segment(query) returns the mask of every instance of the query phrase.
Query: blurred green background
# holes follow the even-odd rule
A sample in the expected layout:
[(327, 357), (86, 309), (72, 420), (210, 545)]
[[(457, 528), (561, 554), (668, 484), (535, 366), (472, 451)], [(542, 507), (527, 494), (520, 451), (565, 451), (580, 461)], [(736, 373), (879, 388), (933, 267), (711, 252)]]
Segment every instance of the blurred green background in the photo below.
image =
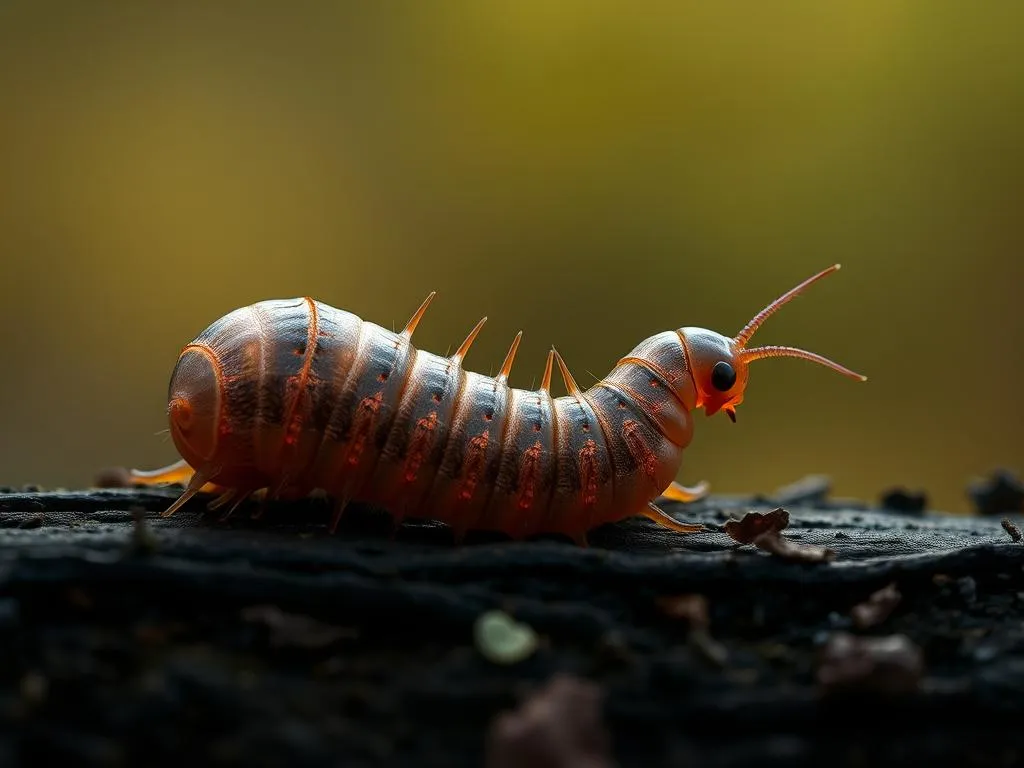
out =
[(0, 308), (0, 483), (80, 486), (106, 465), (157, 467), (177, 458), (164, 430), (166, 384), (179, 348), (222, 313), (260, 299), (310, 294), (386, 326), (401, 326), (430, 289), (440, 292), (416, 336), (419, 346), (441, 353), (454, 349), (481, 315), (491, 317), (466, 364), (495, 373), (516, 330), (525, 331), (511, 384), (536, 386), (549, 345), (556, 344), (582, 383), (590, 384), (644, 336), (684, 324), (735, 333), (765, 302), (836, 260), (845, 268), (770, 320), (756, 340), (802, 346), (837, 359), (871, 377), (861, 385), (799, 360), (757, 362), (737, 425), (701, 416), (679, 480), (709, 480), (720, 493), (769, 490), (811, 472), (832, 475), (838, 493), (872, 498), (892, 484), (924, 488), (941, 509), (967, 510), (966, 483), (998, 466), (1022, 470), (1021, 330), (1024, 61), (1024, 4), (899, 0), (768, 4), (551, 2), (266, 3), (44, 2), (0, 3), (0, 272), (5, 290)]

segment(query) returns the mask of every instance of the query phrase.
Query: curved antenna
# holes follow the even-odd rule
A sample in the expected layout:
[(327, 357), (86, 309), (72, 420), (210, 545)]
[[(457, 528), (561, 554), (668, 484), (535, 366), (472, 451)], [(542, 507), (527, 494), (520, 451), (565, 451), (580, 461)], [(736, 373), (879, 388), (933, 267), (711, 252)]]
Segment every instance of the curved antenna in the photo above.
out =
[(805, 290), (814, 283), (840, 269), (841, 264), (835, 264), (830, 267), (807, 279), (778, 298), (766, 307), (751, 320), (747, 324), (735, 338), (734, 342), (738, 348), (743, 349), (759, 327), (773, 314), (780, 308)]
[(797, 348), (782, 346), (767, 346), (742, 351), (738, 357), (745, 362), (750, 362), (759, 359), (777, 357), (792, 357), (811, 361), (832, 369), (845, 376), (860, 381), (867, 381), (867, 377), (863, 375), (850, 370), (839, 364), (820, 355)]

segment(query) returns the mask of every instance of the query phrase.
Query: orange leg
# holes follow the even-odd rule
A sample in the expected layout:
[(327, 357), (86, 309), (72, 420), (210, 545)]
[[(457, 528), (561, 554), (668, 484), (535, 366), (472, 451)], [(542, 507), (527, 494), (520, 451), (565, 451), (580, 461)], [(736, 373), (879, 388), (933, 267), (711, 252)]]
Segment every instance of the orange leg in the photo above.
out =
[(238, 507), (248, 499), (252, 495), (253, 491), (247, 491), (240, 489), (230, 489), (208, 504), (208, 509), (214, 511), (223, 507), (227, 507), (226, 511), (218, 518), (218, 522), (222, 523), (227, 521)]
[(328, 531), (331, 535), (335, 534), (344, 512), (348, 504), (348, 499), (342, 496), (335, 498), (332, 516), (328, 526)]
[(680, 533), (691, 533), (700, 532), (706, 530), (704, 526), (700, 524), (686, 524), (675, 520), (651, 502), (647, 507), (639, 512), (639, 514), (655, 522), (661, 526)]
[(685, 503), (690, 503), (701, 499), (707, 496), (709, 492), (709, 486), (705, 481), (694, 487), (686, 487), (676, 482), (672, 482), (662, 493), (662, 497), (674, 501)]
[(262, 518), (271, 502), (276, 499), (276, 494), (274, 490), (270, 488), (263, 488), (256, 491), (251, 494), (251, 499), (258, 502), (257, 508), (253, 510), (250, 516), (250, 520), (258, 520)]
[(162, 517), (170, 517), (188, 501), (208, 485), (209, 475), (203, 472), (196, 472), (191, 477), (185, 490), (172, 505), (161, 514)]
[[(172, 464), (159, 469), (146, 471), (131, 469), (129, 473), (133, 484), (147, 486), (178, 484), (188, 486), (195, 474), (195, 470), (184, 460), (180, 460)], [(212, 483), (206, 483), (196, 492), (211, 493), (227, 490)]]

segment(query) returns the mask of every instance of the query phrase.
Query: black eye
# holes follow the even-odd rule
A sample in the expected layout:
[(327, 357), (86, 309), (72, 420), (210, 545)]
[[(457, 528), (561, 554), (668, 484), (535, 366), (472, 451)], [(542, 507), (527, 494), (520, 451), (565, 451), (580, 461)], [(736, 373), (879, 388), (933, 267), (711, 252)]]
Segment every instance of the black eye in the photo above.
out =
[(711, 383), (719, 391), (725, 392), (731, 389), (735, 383), (737, 376), (733, 367), (727, 361), (719, 361), (713, 368), (711, 376)]

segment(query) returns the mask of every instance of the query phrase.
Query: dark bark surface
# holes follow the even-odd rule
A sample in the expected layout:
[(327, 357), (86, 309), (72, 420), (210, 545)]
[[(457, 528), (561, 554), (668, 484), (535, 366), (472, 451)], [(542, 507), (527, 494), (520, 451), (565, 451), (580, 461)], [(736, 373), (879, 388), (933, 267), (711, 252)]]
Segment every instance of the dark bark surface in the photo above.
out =
[[(673, 517), (708, 524), (709, 532), (682, 537), (641, 519), (593, 531), (587, 550), (559, 540), (512, 543), (496, 536), (472, 535), (458, 548), (443, 525), (407, 523), (392, 541), (385, 516), (353, 508), (333, 538), (324, 532), (331, 508), (318, 500), (272, 506), (261, 520), (249, 520), (250, 505), (221, 525), (198, 499), (167, 521), (158, 516), (178, 490), (0, 493), (0, 764), (27, 765), (51, 759), (68, 765), (423, 766), (542, 765), (697, 766), (904, 765), (911, 756), (939, 765), (1024, 765), (1024, 545), (1015, 542), (998, 514), (967, 518), (927, 514), (914, 492), (894, 492), (884, 498), (903, 512), (828, 498), (827, 485), (813, 480), (766, 498), (714, 498), (686, 507), (662, 504)], [(499, 714), (515, 708), (559, 673), (593, 681), (600, 693), (599, 714), (611, 750), (610, 762), (515, 762), (515, 743), (487, 756), (488, 730)], [(835, 555), (826, 562), (797, 562), (733, 540), (722, 529), (726, 520), (783, 505), (790, 515), (783, 537), (795, 544), (827, 546)], [(531, 655), (513, 664), (491, 662), (474, 644), (474, 624), (481, 613), (500, 608), (535, 631), (540, 643)], [(555, 717), (548, 727), (570, 729), (575, 719)], [(890, 638), (877, 646), (857, 645), (860, 638)]]

